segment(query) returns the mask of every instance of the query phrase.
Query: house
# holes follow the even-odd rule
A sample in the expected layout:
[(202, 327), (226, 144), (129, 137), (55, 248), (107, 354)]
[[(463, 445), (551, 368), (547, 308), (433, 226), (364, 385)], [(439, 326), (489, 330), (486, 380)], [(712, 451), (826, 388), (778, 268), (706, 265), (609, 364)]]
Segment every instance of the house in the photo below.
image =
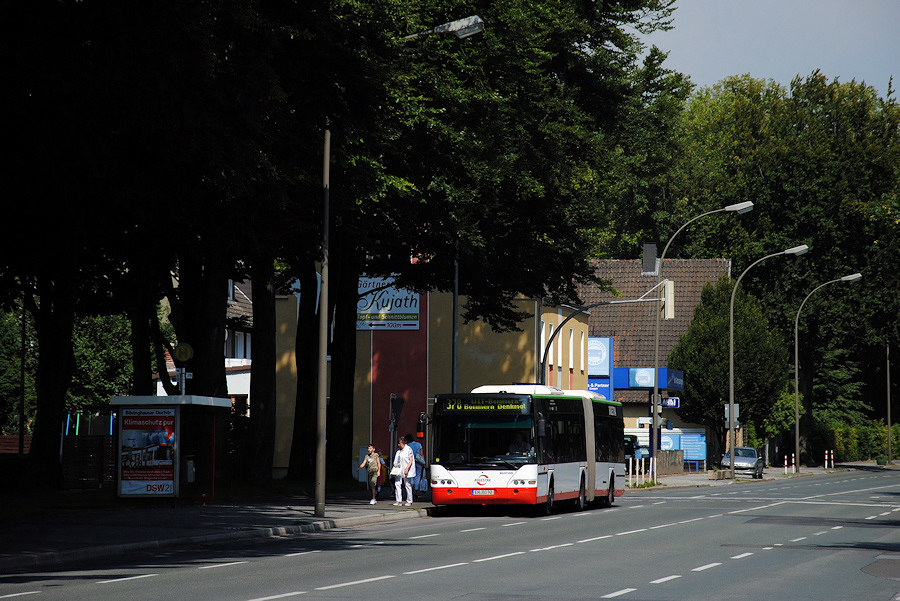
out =
[[(655, 368), (656, 314), (658, 302), (604, 304), (592, 310), (589, 320), (590, 337), (613, 337), (615, 341), (613, 363), (617, 374), (621, 375), (623, 370)], [(726, 259), (666, 259), (660, 272), (660, 281), (667, 279), (674, 282), (674, 319), (660, 319), (658, 366), (666, 369), (668, 355), (688, 329), (705, 283), (715, 284), (722, 275), (730, 276), (731, 261)], [(632, 300), (642, 298), (656, 298), (657, 277), (655, 273), (642, 272), (642, 262), (638, 260), (606, 260), (595, 262), (595, 274), (600, 278), (610, 280), (620, 296), (598, 290), (592, 287), (582, 287), (579, 292), (583, 302), (588, 305), (604, 301)], [(653, 385), (652, 381), (647, 385), (633, 388), (615, 387), (614, 398), (624, 403), (626, 434), (637, 435), (639, 443), (650, 446), (649, 429), (641, 424), (649, 421)], [(670, 436), (677, 437), (686, 434), (705, 434), (707, 429), (703, 425), (684, 423), (671, 408), (663, 408), (662, 419), (672, 421), (672, 429), (667, 431)], [(663, 397), (676, 396), (677, 392), (665, 390), (665, 382), (660, 376), (660, 392)]]

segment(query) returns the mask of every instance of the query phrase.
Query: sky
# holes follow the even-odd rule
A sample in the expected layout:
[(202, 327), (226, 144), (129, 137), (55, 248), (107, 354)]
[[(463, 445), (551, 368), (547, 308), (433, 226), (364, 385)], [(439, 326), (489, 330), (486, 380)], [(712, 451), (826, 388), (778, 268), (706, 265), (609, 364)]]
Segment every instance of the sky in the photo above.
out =
[(874, 87), (882, 98), (886, 95), (889, 76), (894, 75), (894, 89), (900, 88), (900, 0), (676, 0), (673, 31), (652, 33), (644, 41), (670, 53), (665, 65), (671, 69), (690, 75), (692, 81), (700, 87), (711, 86), (728, 76), (748, 73), (756, 79), (772, 79), (787, 87), (795, 76), (805, 77), (818, 68), (830, 81), (838, 77), (842, 83), (855, 79)]

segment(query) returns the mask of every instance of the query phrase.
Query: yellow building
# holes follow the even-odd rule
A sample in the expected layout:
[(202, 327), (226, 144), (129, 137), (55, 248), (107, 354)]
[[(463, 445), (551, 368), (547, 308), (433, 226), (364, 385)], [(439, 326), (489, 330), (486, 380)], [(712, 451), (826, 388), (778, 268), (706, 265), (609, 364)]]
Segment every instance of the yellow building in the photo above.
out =
[[(370, 442), (389, 453), (396, 437), (415, 432), (419, 414), (430, 411), (430, 403), (436, 394), (453, 392), (453, 302), (451, 293), (420, 294), (394, 290), (392, 306), (402, 307), (399, 320), (393, 320), (383, 312), (379, 317), (370, 307), (360, 308), (361, 319), (357, 326), (357, 355), (354, 391), (353, 431), (348, 441), (354, 455)], [(459, 318), (457, 342), (457, 391), (467, 391), (484, 384), (536, 383), (540, 381), (541, 357), (550, 338), (564, 320), (578, 311), (571, 307), (547, 306), (541, 300), (521, 299), (516, 301), (517, 309), (530, 315), (519, 326), (519, 332), (496, 333), (484, 322), (463, 323)], [(296, 372), (294, 352), (297, 312), (297, 298), (279, 297), (276, 309), (277, 336), (277, 418), (274, 472), (276, 478), (284, 474), (288, 466), (296, 390)], [(562, 388), (587, 389), (588, 314), (580, 313), (566, 322), (551, 343), (544, 382)], [(391, 413), (393, 396), (395, 410), (403, 404), (392, 430)]]

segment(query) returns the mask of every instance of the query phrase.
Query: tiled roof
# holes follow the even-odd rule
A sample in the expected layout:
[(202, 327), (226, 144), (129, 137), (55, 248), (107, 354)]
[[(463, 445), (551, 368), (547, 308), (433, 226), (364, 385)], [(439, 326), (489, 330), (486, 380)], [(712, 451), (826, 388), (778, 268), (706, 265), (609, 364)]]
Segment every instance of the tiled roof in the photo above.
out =
[(233, 293), (234, 300), (229, 300), (227, 304), (226, 315), (226, 322), (230, 328), (242, 331), (251, 331), (253, 323), (252, 316), (252, 291), (250, 282), (241, 282), (235, 281)]
[[(607, 305), (603, 305), (590, 310), (589, 336), (615, 337), (614, 367), (652, 367), (654, 363), (655, 313), (656, 303), (644, 302)], [(715, 283), (721, 275), (730, 275), (730, 259), (665, 259), (659, 278), (673, 280), (675, 287), (675, 318), (670, 320), (660, 319), (659, 357), (660, 367), (665, 367), (668, 354), (688, 328), (695, 308), (699, 304), (702, 288), (706, 282)], [(602, 301), (635, 300), (646, 294), (645, 298), (656, 297), (656, 292), (646, 293), (656, 285), (656, 276), (641, 274), (642, 264), (640, 260), (605, 260), (596, 262), (596, 275), (603, 279), (612, 280), (612, 286), (622, 294), (618, 298), (610, 293), (600, 292), (594, 287), (580, 287), (579, 293), (585, 306)]]

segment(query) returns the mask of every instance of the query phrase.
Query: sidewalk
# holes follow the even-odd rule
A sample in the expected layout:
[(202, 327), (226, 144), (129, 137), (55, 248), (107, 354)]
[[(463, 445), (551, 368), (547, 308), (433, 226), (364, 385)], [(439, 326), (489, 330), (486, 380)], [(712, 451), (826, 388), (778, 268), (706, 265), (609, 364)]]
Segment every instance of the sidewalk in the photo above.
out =
[(68, 561), (114, 556), (136, 551), (310, 532), (425, 517), (432, 503), (419, 500), (409, 507), (392, 505), (392, 499), (385, 498), (370, 506), (367, 492), (326, 495), (323, 517), (315, 517), (315, 499), (307, 496), (283, 497), (274, 502), (252, 501), (245, 503), (210, 503), (203, 505), (174, 504), (166, 507), (152, 501), (143, 507), (134, 504), (108, 509), (64, 511), (30, 522), (4, 526), (0, 549), (0, 574), (7, 574)]
[[(51, 515), (4, 526), (0, 547), (0, 574), (19, 572), (64, 562), (120, 555), (131, 552), (243, 539), (272, 537), (425, 517), (433, 506), (426, 498), (408, 507), (393, 506), (391, 499), (385, 496), (375, 505), (370, 505), (367, 492), (356, 492), (326, 495), (324, 517), (315, 517), (315, 499), (307, 496), (283, 496), (274, 501), (253, 501), (236, 503), (180, 504), (164, 505), (158, 502), (132, 503), (100, 509), (61, 510)], [(660, 485), (648, 488), (626, 488), (626, 495), (682, 487), (749, 485), (760, 481), (750, 479), (728, 480), (709, 480), (707, 472), (660, 476)], [(763, 482), (826, 473), (826, 469), (802, 467), (799, 474), (784, 474), (781, 468), (766, 469)], [(870, 464), (838, 464), (837, 469), (887, 469)]]

